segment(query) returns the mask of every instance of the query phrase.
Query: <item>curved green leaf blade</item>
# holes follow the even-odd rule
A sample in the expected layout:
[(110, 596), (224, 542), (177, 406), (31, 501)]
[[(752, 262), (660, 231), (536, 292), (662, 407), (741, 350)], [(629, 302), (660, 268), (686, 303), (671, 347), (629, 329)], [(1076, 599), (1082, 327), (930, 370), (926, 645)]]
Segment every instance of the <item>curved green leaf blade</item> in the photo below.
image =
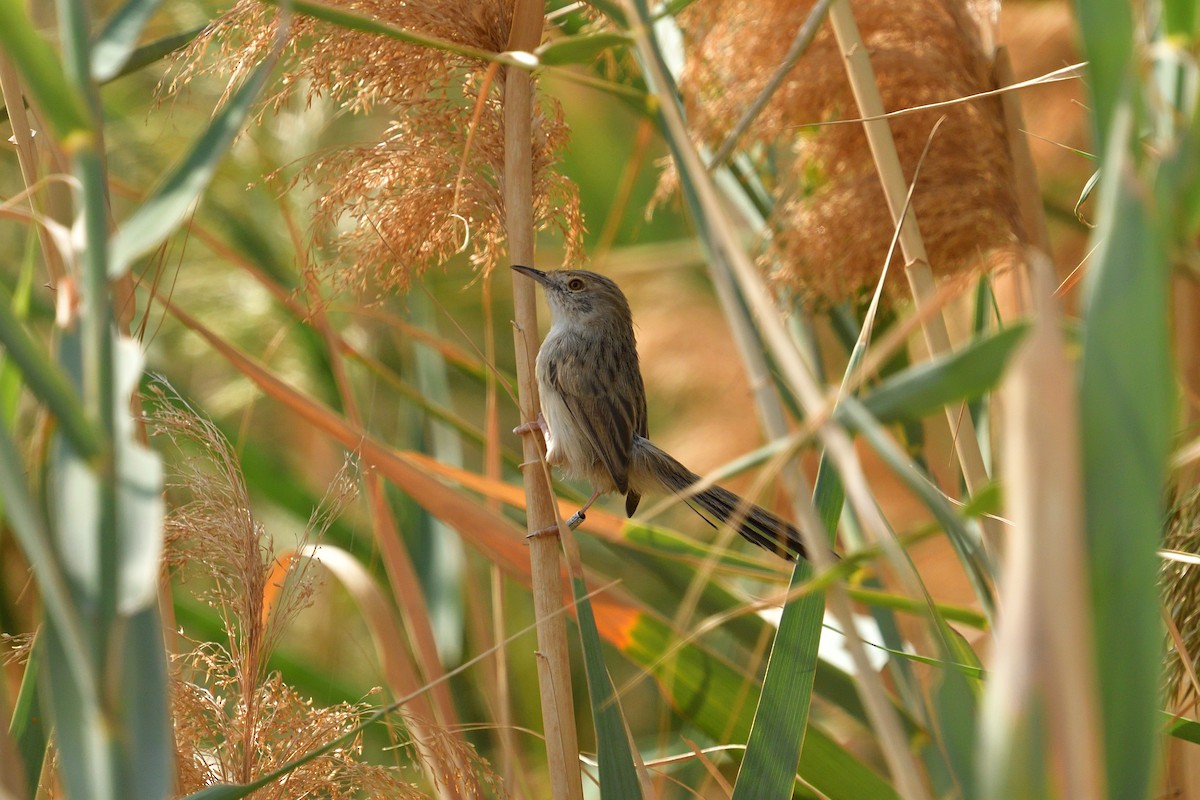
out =
[(603, 658), (603, 652), (592, 605), (588, 599), (587, 587), (581, 579), (572, 579), (572, 587), (576, 602), (577, 619), (584, 655), (588, 688), (596, 732), (601, 796), (607, 798), (638, 800), (643, 797), (634, 761), (626, 724), (609, 674)]
[(274, 66), (275, 58), (269, 58), (256, 68), (213, 119), (210, 125), (181, 164), (177, 166), (154, 193), (120, 227), (111, 240), (109, 276), (115, 278), (123, 274), (137, 257), (155, 248), (184, 220), (192, 206), (198, 201), (213, 175), (219, 162), (242, 129)]
[[(734, 789), (733, 800), (747, 800), (790, 797), (803, 747), (811, 706), (825, 604), (825, 592), (809, 592), (792, 597), (783, 607), (746, 750)], [(814, 501), (827, 531), (835, 531), (844, 501), (843, 488), (837, 473), (824, 458), (819, 466)], [(809, 561), (797, 560), (788, 589), (795, 590), (812, 577), (813, 570)]]
[(575, 36), (554, 40), (539, 48), (536, 54), (543, 65), (552, 66), (583, 64), (589, 64), (603, 52), (610, 49), (623, 46), (629, 43), (628, 37), (618, 33), (605, 32), (589, 35)]
[(1166, 730), (1168, 734), (1176, 738), (1196, 744), (1200, 744), (1200, 722), (1185, 718), (1176, 718), (1162, 712), (1160, 719), (1165, 719), (1167, 725)]
[(128, 0), (125, 4), (112, 15), (99, 36), (93, 44), (91, 52), (91, 72), (97, 83), (103, 83), (118, 75), (135, 50), (138, 39), (146, 23), (164, 0)]
[(1023, 324), (1009, 327), (993, 335), (977, 339), (959, 351), (911, 367), (889, 377), (862, 399), (862, 404), (882, 423), (919, 420), (953, 402), (980, 396), (997, 385), (1013, 353), (1029, 329)]
[(1164, 486), (1177, 390), (1170, 351), (1170, 266), (1164, 245), (1166, 237), (1147, 202), (1148, 194), (1122, 146), (1134, 144), (1132, 112), (1126, 106), (1118, 115), (1110, 151), (1104, 165), (1096, 234), (1101, 240), (1088, 269), (1080, 396), (1086, 530), (1092, 580), (1093, 631), (1103, 713), (1109, 798), (1145, 798), (1157, 765), (1159, 680), (1163, 639), (1157, 587), (1159, 543), (1164, 512)]
[(207, 26), (202, 25), (179, 33), (162, 37), (137, 48), (128, 56), (119, 72), (113, 76), (112, 80), (128, 75), (162, 59), (192, 42)]
[[(747, 677), (722, 659), (693, 644), (681, 646), (665, 659), (662, 654), (670, 650), (677, 638), (666, 624), (643, 613), (631, 624), (624, 627), (621, 639), (614, 642), (628, 659), (652, 672), (677, 711), (712, 737), (725, 742), (745, 741), (750, 733), (750, 718), (747, 712), (756, 699), (757, 686), (745, 687)], [(818, 727), (809, 726), (796, 772), (802, 782), (812, 787), (823, 796), (837, 800), (888, 800), (899, 797), (895, 790), (884, 778), (861, 762)]]
[[(733, 800), (746, 800), (791, 797), (806, 731), (811, 701), (824, 604), (824, 592), (813, 592), (794, 598), (784, 605), (746, 750), (734, 789)], [(796, 588), (811, 577), (812, 567), (807, 561), (797, 561), (791, 585)]]
[[(62, 566), (52, 548), (48, 526), (31, 497), (24, 479), (24, 471), (19, 452), (7, 428), (0, 424), (0, 494), (3, 498), (5, 516), (36, 577), (45, 605), (47, 616), (57, 624), (62, 640), (64, 658), (76, 680), (82, 684), (90, 682), (93, 673), (83, 625), (72, 597)], [(94, 683), (88, 691), (93, 696), (96, 691)]]
[(38, 680), (44, 656), (44, 645), (38, 636), (31, 647), (8, 729), (8, 733), (16, 748), (24, 774), (24, 785), (31, 788), (38, 785), (49, 741), (50, 732), (43, 718)]
[(95, 425), (91, 423), (67, 375), (34, 342), (4, 297), (0, 296), (0, 344), (3, 344), (6, 355), (19, 367), (28, 387), (47, 407), (56, 418), (75, 449), (88, 458), (97, 455), (103, 446), (103, 439)]
[(1073, 210), (1075, 216), (1078, 220), (1086, 225), (1090, 225), (1086, 219), (1083, 212), (1082, 207), (1090, 198), (1100, 178), (1100, 171), (1098, 170), (1093, 172), (1085, 183), (1075, 204)]
[[(1119, 105), (1129, 102), (1130, 64), (1133, 58), (1134, 14), (1130, 3), (1125, 0), (1075, 0), (1075, 9), (1087, 59), (1094, 137), (1098, 143), (1097, 152), (1102, 160), (1107, 160), (1110, 130)], [(1124, 142), (1114, 144), (1120, 150), (1124, 150)]]

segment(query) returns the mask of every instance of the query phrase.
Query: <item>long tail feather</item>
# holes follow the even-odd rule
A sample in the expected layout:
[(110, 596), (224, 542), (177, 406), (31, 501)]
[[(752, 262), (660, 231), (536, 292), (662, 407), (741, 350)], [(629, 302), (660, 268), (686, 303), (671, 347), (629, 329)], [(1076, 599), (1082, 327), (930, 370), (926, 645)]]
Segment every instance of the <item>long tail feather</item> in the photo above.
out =
[(656, 477), (666, 490), (682, 496), (687, 504), (710, 524), (725, 524), (735, 528), (744, 538), (772, 553), (789, 560), (806, 557), (806, 551), (799, 532), (794, 526), (764, 509), (745, 500), (734, 493), (719, 486), (713, 486), (688, 496), (688, 490), (701, 479), (668, 454), (643, 438), (638, 449), (647, 462), (643, 467)]

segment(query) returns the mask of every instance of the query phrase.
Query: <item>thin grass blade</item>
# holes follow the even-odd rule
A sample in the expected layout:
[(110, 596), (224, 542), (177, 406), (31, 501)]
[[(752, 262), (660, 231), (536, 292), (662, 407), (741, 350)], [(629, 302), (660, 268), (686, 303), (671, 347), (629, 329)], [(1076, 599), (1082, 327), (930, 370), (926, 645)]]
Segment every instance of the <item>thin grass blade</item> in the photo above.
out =
[[(734, 789), (733, 800), (787, 798), (791, 796), (808, 726), (825, 604), (825, 592), (811, 592), (791, 598), (783, 607), (746, 750)], [(823, 458), (814, 492), (814, 502), (827, 531), (836, 531), (844, 500), (843, 489), (835, 471)], [(812, 577), (813, 570), (809, 561), (797, 560), (788, 588), (796, 590)]]
[(32, 644), (8, 728), (8, 734), (15, 745), (24, 775), (24, 786), (35, 788), (38, 784), (49, 742), (49, 730), (42, 715), (40, 691), (38, 686), (44, 647), (39, 636)]
[(26, 13), (24, 0), (0, 0), (0, 42), (3, 46), (5, 57), (11, 60), (23, 78), (33, 101), (37, 104), (58, 141), (69, 151), (83, 145), (92, 143), (90, 117), (84, 97), (68, 79), (57, 54), (35, 29)]
[(123, 274), (137, 257), (154, 249), (183, 221), (210, 181), (218, 164), (241, 131), (273, 69), (276, 60), (273, 56), (257, 66), (243, 84), (216, 115), (206, 131), (196, 142), (187, 157), (168, 175), (160, 186), (119, 228), (110, 243), (109, 278), (116, 278)]
[(590, 703), (592, 709), (597, 739), (597, 755), (601, 796), (605, 798), (640, 800), (643, 796), (631, 746), (628, 729), (603, 656), (603, 651), (593, 608), (587, 597), (587, 587), (581, 579), (572, 579), (572, 587), (576, 602), (576, 613), (583, 650)]
[(904, 452), (860, 401), (848, 396), (839, 406), (834, 416), (849, 428), (859, 433), (932, 512), (935, 518), (943, 527), (961, 560), (980, 603), (989, 617), (994, 613), (994, 602), (990, 582), (991, 569), (978, 534), (968, 529), (963, 519), (929, 477), (916, 467), (909, 456)]

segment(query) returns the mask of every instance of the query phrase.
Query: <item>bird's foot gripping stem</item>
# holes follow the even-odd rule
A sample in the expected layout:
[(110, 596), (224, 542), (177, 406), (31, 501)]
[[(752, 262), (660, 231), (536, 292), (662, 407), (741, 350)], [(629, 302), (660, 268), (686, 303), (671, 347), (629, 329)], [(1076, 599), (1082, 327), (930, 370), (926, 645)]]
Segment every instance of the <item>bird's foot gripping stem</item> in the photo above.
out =
[[(555, 535), (559, 533), (559, 529), (557, 525), (553, 525), (527, 534), (526, 539), (530, 539), (537, 538), (542, 536)], [(582, 509), (569, 518), (566, 523), (566, 527), (573, 531), (586, 519), (586, 515)]]
[(532, 421), (523, 423), (513, 429), (513, 433), (520, 435), (524, 435), (539, 431), (545, 436), (547, 432), (548, 428), (546, 421), (543, 415), (540, 412), (537, 419)]

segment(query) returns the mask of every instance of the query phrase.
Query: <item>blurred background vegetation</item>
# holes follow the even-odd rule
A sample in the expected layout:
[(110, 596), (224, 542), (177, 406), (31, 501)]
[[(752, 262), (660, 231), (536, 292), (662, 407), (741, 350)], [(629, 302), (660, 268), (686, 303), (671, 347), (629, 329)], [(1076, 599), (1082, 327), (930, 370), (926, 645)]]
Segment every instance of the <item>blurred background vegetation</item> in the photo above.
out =
[[(873, 521), (837, 460), (850, 502), (817, 481), (823, 522), (841, 524), (843, 564), (793, 576), (794, 596), (848, 590), (883, 682), (869, 689), (853, 665), (792, 666), (816, 687), (762, 689), (790, 570), (668, 503), (652, 501), (629, 523), (606, 501), (577, 537), (604, 659), (647, 797), (1138, 797), (1200, 797), (1192, 661), (1197, 626), (1188, 568), (1164, 561), (1165, 601), (1155, 593), (1159, 549), (1194, 550), (1195, 356), (1197, 12), (1184, 2), (1123, 11), (1107, 37), (1088, 27), (1105, 12), (1051, 0), (973, 9), (931, 1), (926, 17), (889, 3), (854, 4), (888, 111), (996, 88), (991, 44), (1004, 44), (1017, 84), (1090, 59), (1095, 70), (1020, 89), (1021, 130), (1006, 128), (1001, 100), (948, 108), (913, 199), (942, 291), (918, 313), (897, 254), (879, 313), (869, 304), (893, 227), (866, 144), (829, 146), (818, 123), (858, 117), (828, 24), (732, 157), (717, 206), (706, 206), (678, 148), (711, 156), (779, 61), (810, 4), (670, 2), (653, 37), (637, 19), (639, 4), (551, 4), (545, 41), (578, 46), (537, 78), (542, 121), (561, 113), (570, 138), (537, 169), (566, 178), (579, 198), (543, 213), (537, 267), (581, 266), (615, 277), (633, 305), (654, 441), (690, 467), (785, 513), (809, 499), (772, 458), (789, 432), (805, 430), (798, 467), (813, 480), (829, 444), (739, 276), (732, 305), (721, 291), (720, 214), (769, 281), (795, 346), (833, 397), (864, 325), (888, 350), (850, 391), (886, 428), (890, 450), (846, 415), (829, 425), (858, 435), (852, 452), (896, 550), (872, 537)], [(551, 797), (523, 519), (510, 275), (502, 252), (423, 250), (389, 222), (321, 207), (344, 152), (386, 141), (407, 83), (445, 94), (457, 118), (412, 117), (400, 136), (427, 149), (444, 136), (449, 168), (430, 196), (445, 199), (459, 170), (472, 170), (464, 208), (426, 203), (443, 249), (464, 216), (475, 237), (499, 214), (500, 88), (485, 62), (454, 53), (355, 104), (347, 100), (392, 62), (360, 63), (351, 38), (325, 84), (301, 68), (312, 42), (333, 41), (362, 20), (308, 24), (270, 72), (266, 88), (181, 223), (111, 284), (114, 323), (145, 348), (145, 369), (132, 413), (166, 463), (166, 555), (156, 612), (165, 626), (175, 747), (156, 757), (135, 733), (61, 718), (62, 675), (37, 682), (45, 573), (71, 558), (34, 555), (9, 526), (0, 532), (0, 633), (5, 634), (3, 796), (161, 797), (121, 770), (161, 770), (178, 796), (219, 782), (248, 784), (331, 739), (410, 690), (453, 672), (425, 706), (366, 727), (348, 752), (253, 796)], [(94, 118), (107, 196), (47, 178), (84, 169), (59, 130), (36, 127), (37, 181), (18, 166), (19, 130), (0, 158), (0, 296), (50, 363), (86, 385), (60, 322), (86, 320), (93, 306), (70, 307), (28, 205), (66, 225), (99, 202), (114, 232), (141, 209), (275, 42), (245, 24), (274, 17), (273, 7), (243, 1), (240, 22), (203, 34), (227, 3), (5, 2), (5, 20), (26, 15), (72, 85), (71, 8), (85, 9), (93, 38), (120, 9), (145, 8), (150, 18), (128, 41), (184, 46), (98, 85)], [(61, 430), (6, 337), (0, 406), (35, 508), (54, 529), (72, 498), (54, 490)], [(992, 401), (1017, 341), (998, 336), (1035, 318), (1066, 338), (1039, 351), (1042, 364), (1065, 358), (1051, 389), (1064, 386), (1062, 441), (1003, 427), (1021, 400)], [(761, 691), (812, 695), (798, 717), (806, 755), (784, 743), (780, 784), (738, 773)], [(504, 48), (476, 34), (505, 3), (447, 3), (424, 8), (341, 2), (309, 6), (352, 10), (422, 33), (487, 50)], [(1026, 495), (1001, 480), (1017, 442), (1068, 453), (1062, 516), (1030, 521), (1012, 510)], [(570, 615), (571, 675), (581, 752), (615, 752), (594, 729), (596, 661)], [(921, 26), (944, 11), (963, 36), (970, 83), (903, 94), (942, 76), (945, 48)], [(1009, 538), (1059, 530), (1081, 568), (1039, 575)], [(986, 480), (964, 479), (943, 405), (976, 424)], [(36, 114), (53, 117), (14, 34), (4, 41), (10, 109), (20, 80)], [(909, 182), (940, 110), (892, 120)], [(1104, 531), (1101, 496), (1171, 521), (1129, 533)], [(937, 170), (994, 124), (1002, 164)], [(962, 371), (930, 357), (918, 327), (944, 312)], [(1033, 157), (1039, 240), (1009, 154), (1015, 136)], [(743, 344), (748, 329), (785, 430), (772, 430)], [(338, 548), (363, 570), (300, 568), (311, 546)], [(103, 712), (138, 729), (141, 710), (112, 712), (115, 678), (94, 662)], [(1096, 396), (1124, 403), (1131, 450), (1101, 434), (1112, 421)], [(1055, 681), (1077, 674), (1087, 711), (1055, 706)], [(655, 100), (654, 51), (679, 83), (679, 99)], [(90, 744), (49, 735), (54, 722), (105, 731)], [(1114, 666), (1132, 629), (1137, 639), (1129, 688)], [(598, 797), (605, 769), (584, 758), (582, 794)], [(872, 697), (891, 710), (906, 756), (884, 734)], [(359, 174), (364, 197), (402, 183), (403, 161), (372, 186)], [(890, 377), (900, 383), (890, 417), (870, 398)], [(113, 769), (72, 773), (71, 746)], [(672, 132), (663, 104), (687, 113), (689, 138)], [(1047, 270), (1028, 282), (1029, 246), (1045, 249)], [(1119, 308), (1123, 284), (1164, 287)], [(588, 487), (555, 483), (568, 514)], [(1076, 650), (1060, 659), (1043, 639), (1057, 630)], [(87, 621), (93, 600), (71, 579), (75, 610)], [(1012, 614), (1011, 638), (997, 640), (997, 607)], [(875, 194), (835, 187), (857, 171)], [(1089, 319), (1110, 333), (1115, 350), (1088, 337)], [(1132, 276), (1104, 283), (1113, 268), (1090, 267), (1116, 259)], [(1025, 666), (1000, 663), (1006, 647), (1031, 658)], [(1174, 68), (1177, 92), (1151, 92)], [(1132, 618), (1105, 616), (1128, 595)], [(1169, 695), (1156, 668), (1170, 650)], [(850, 278), (837, 259), (853, 260), (867, 277)], [(368, 435), (396, 460), (359, 446)], [(288, 599), (271, 599), (290, 568)], [(440, 482), (424, 494), (409, 473)], [(381, 37), (386, 46), (443, 51)], [(1066, 315), (1036, 300), (1054, 294)], [(920, 788), (904, 781), (906, 757)]]

